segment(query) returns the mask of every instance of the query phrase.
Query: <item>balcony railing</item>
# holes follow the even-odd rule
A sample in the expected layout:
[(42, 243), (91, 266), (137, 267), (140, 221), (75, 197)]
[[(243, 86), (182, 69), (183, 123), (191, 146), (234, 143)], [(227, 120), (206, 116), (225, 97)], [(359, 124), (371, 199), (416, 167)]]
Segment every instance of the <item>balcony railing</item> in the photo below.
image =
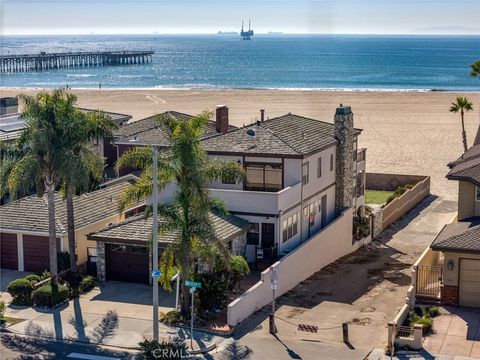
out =
[(361, 148), (363, 149), (358, 150), (357, 155), (357, 162), (365, 161), (366, 159), (366, 148)]
[(277, 192), (254, 191), (225, 189), (210, 189), (210, 193), (212, 197), (218, 198), (223, 200), (230, 211), (251, 213), (277, 214), (280, 210), (284, 210), (299, 202), (301, 197), (301, 183), (298, 183), (290, 187), (285, 188)]

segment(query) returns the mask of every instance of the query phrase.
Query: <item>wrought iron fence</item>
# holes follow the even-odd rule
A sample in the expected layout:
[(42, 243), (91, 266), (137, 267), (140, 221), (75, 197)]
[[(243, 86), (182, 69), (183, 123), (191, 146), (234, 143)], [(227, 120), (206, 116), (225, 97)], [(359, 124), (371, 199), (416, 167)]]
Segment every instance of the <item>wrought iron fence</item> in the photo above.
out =
[(418, 265), (417, 268), (416, 275), (417, 279), (416, 284), (416, 293), (419, 295), (435, 297), (440, 297), (440, 293), (442, 278), (442, 266), (430, 266)]
[(402, 337), (404, 338), (409, 337), (413, 337), (413, 328), (408, 326), (396, 326), (395, 330), (396, 332), (396, 337)]

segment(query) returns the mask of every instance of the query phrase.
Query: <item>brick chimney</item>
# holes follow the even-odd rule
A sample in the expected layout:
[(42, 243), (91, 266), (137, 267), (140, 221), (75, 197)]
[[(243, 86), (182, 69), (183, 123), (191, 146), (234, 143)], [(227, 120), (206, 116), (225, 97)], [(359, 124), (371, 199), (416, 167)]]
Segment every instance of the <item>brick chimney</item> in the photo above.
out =
[(217, 133), (222, 133), (224, 134), (228, 132), (229, 125), (229, 121), (228, 108), (226, 105), (217, 105), (216, 110), (216, 129)]
[(336, 185), (335, 208), (338, 213), (349, 207), (353, 206), (353, 178), (354, 174), (353, 151), (353, 114), (350, 106), (344, 106), (341, 104), (336, 110), (334, 118), (334, 131), (335, 137), (338, 141), (336, 152)]
[(265, 119), (265, 109), (260, 109), (260, 115), (261, 113), (260, 120), (261, 121), (263, 122)]

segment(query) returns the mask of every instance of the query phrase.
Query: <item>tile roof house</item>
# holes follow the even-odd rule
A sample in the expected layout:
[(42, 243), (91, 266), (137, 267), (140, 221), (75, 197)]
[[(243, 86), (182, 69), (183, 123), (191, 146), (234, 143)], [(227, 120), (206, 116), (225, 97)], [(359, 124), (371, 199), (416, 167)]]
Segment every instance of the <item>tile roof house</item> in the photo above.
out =
[[(142, 214), (88, 234), (87, 239), (97, 242), (97, 278), (102, 281), (111, 280), (141, 282), (148, 283), (151, 270), (150, 253), (149, 246), (151, 239), (153, 222), (151, 216), (147, 217)], [(221, 241), (228, 244), (235, 255), (242, 255), (246, 240), (246, 234), (250, 224), (246, 221), (233, 215), (222, 216), (210, 214), (216, 236)], [(175, 240), (176, 236), (174, 232), (159, 234), (158, 245), (160, 251)]]
[[(0, 207), (0, 233), (1, 261), (2, 267), (28, 271), (41, 271), (48, 267), (48, 211), (46, 195), (42, 197), (31, 195), (12, 202)], [(129, 175), (112, 182), (95, 191), (74, 197), (75, 231), (77, 246), (78, 263), (83, 263), (87, 261), (88, 247), (95, 247), (95, 243), (87, 241), (86, 234), (124, 219), (126, 215), (139, 205), (134, 206), (123, 211), (119, 210), (119, 197), (122, 191), (135, 180), (135, 176)], [(67, 251), (68, 247), (67, 233), (66, 202), (58, 192), (55, 196), (56, 224), (56, 230), (58, 241), (58, 251)]]
[(458, 181), (458, 211), (456, 219), (451, 223), (444, 226), (444, 227), (429, 247), (433, 252), (432, 258), (437, 259), (435, 263), (441, 270), (440, 301), (445, 304), (476, 307), (480, 307), (480, 142), (480, 127), (479, 132), (472, 147), (456, 160), (448, 164), (449, 171), (446, 177), (450, 180)]
[[(365, 149), (358, 150), (358, 139), (362, 131), (353, 127), (353, 114), (349, 106), (340, 106), (335, 113), (334, 122), (326, 122), (289, 113), (266, 120), (265, 111), (261, 111), (261, 121), (239, 128), (229, 125), (228, 107), (222, 105), (217, 107), (214, 121), (208, 124), (203, 141), (204, 148), (211, 159), (237, 162), (245, 169), (246, 177), (244, 181), (230, 183), (219, 180), (210, 184), (210, 195), (223, 200), (230, 213), (248, 221), (250, 226), (245, 254), (249, 262), (262, 261), (270, 262), (292, 250), (332, 221), (343, 209), (352, 206), (361, 213), (364, 207), (365, 161)], [(115, 142), (119, 156), (129, 147), (154, 145), (164, 149), (169, 148), (168, 133), (158, 125), (155, 116), (126, 125), (117, 131)], [(173, 184), (161, 191), (160, 200), (168, 203), (173, 197), (177, 187)], [(175, 112), (161, 114), (190, 119), (189, 115)], [(134, 169), (123, 169), (128, 172)]]

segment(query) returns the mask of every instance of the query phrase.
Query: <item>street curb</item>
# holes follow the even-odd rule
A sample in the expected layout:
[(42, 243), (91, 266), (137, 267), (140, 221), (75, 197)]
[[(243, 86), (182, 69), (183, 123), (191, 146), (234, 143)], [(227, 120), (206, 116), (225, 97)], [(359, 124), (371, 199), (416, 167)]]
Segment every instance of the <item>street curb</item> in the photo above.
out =
[(37, 334), (34, 336), (15, 331), (13, 331), (9, 329), (3, 328), (4, 329), (0, 329), (0, 332), (4, 332), (27, 337), (41, 338), (57, 342), (68, 343), (76, 343), (88, 345), (95, 345), (103, 347), (115, 348), (127, 350), (140, 350), (140, 347), (133, 347), (114, 345), (105, 344), (96, 342), (91, 342), (78, 340), (62, 339), (53, 338), (48, 336), (39, 335)]

